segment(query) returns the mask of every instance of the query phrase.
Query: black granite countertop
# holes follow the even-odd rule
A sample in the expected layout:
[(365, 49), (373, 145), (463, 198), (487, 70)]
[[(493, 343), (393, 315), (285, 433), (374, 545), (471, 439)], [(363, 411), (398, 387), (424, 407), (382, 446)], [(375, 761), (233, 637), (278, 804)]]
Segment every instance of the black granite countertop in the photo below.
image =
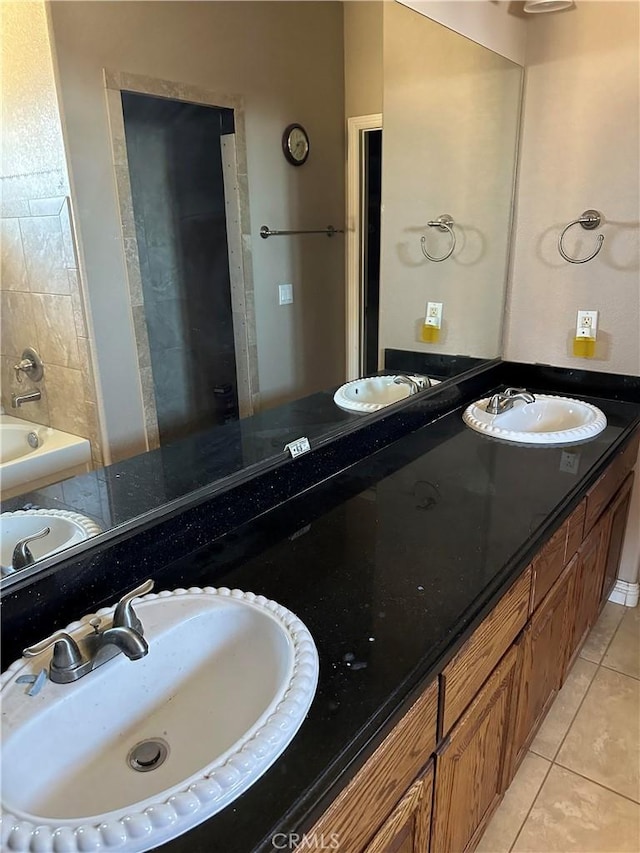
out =
[(604, 410), (609, 421), (606, 430), (590, 442), (568, 448), (517, 447), (485, 438), (464, 427), (458, 410), (401, 440), (321, 486), (233, 532), (199, 554), (166, 568), (156, 579), (159, 587), (206, 585), (235, 587), (273, 597), (303, 619), (316, 640), (320, 662), (320, 681), (308, 718), (290, 746), (269, 772), (224, 812), (162, 848), (175, 853), (271, 851), (273, 834), (305, 831), (319, 816), (337, 790), (358, 767), (386, 728), (440, 669), (494, 602), (521, 572), (543, 541), (561, 522), (611, 450), (638, 419), (640, 407), (620, 402), (590, 399)]
[[(253, 490), (281, 487), (282, 502), (218, 537), (210, 531), (205, 546), (151, 570), (144, 560), (124, 579), (115, 544), (102, 553), (61, 567), (3, 600), (3, 629), (11, 652), (15, 644), (48, 633), (54, 613), (59, 626), (71, 611), (76, 617), (104, 603), (105, 597), (142, 579), (142, 571), (154, 577), (157, 590), (194, 586), (230, 586), (271, 597), (295, 612), (307, 625), (315, 639), (320, 659), (320, 679), (308, 717), (287, 750), (258, 782), (224, 811), (162, 848), (170, 853), (252, 853), (273, 850), (273, 834), (305, 831), (312, 824), (394, 724), (524, 568), (640, 424), (638, 380), (619, 382), (609, 400), (576, 392), (581, 376), (518, 365), (517, 372), (532, 390), (572, 394), (601, 406), (609, 425), (593, 440), (570, 447), (521, 447), (495, 441), (465, 428), (460, 415), (464, 403), (502, 384), (515, 384), (509, 364), (457, 386), (457, 398), (446, 388), (441, 397), (449, 409), (439, 411), (436, 394), (334, 445), (331, 464), (299, 460)], [(215, 518), (205, 504), (163, 523), (186, 543), (198, 539), (184, 527), (208, 524), (215, 531)], [(315, 468), (316, 484), (326, 469), (328, 479), (308, 489), (300, 473), (294, 498), (284, 494), (284, 484), (307, 465)], [(369, 456), (341, 471), (341, 452), (354, 457), (354, 441), (366, 446)], [(139, 549), (160, 533), (158, 527), (138, 533)], [(95, 594), (91, 604), (79, 611), (74, 589), (83, 585), (82, 601)], [(591, 388), (606, 392), (607, 383), (597, 378)], [(53, 594), (65, 595), (64, 605), (47, 600)], [(240, 498), (224, 498), (236, 513)], [(223, 516), (226, 506), (218, 500), (218, 512)]]

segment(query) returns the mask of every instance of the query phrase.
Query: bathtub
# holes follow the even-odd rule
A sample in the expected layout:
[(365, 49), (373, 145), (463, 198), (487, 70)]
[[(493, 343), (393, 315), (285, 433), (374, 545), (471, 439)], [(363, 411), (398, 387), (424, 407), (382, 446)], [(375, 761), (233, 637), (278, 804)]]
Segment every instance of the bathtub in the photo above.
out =
[(51, 428), (3, 414), (0, 417), (0, 493), (2, 498), (8, 498), (89, 471), (91, 460), (91, 448), (88, 440)]

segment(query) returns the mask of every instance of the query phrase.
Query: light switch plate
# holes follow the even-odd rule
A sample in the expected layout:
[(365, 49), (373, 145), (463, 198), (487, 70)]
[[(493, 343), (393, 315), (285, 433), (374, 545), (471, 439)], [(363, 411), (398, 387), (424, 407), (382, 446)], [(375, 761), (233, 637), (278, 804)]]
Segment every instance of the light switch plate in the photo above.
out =
[(279, 305), (284, 305), (293, 303), (293, 286), (291, 283), (279, 284)]

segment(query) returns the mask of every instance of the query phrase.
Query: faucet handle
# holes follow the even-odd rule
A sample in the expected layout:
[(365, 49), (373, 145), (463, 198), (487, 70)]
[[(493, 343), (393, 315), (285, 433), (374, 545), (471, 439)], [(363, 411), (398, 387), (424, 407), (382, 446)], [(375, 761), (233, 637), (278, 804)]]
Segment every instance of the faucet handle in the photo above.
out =
[(46, 526), (41, 530), (29, 536), (25, 537), (17, 542), (14, 548), (12, 558), (12, 567), (14, 571), (24, 568), (34, 563), (34, 558), (32, 553), (28, 546), (30, 542), (41, 539), (50, 533), (50, 527)]
[(113, 627), (124, 627), (132, 629), (143, 635), (143, 627), (132, 606), (132, 601), (136, 598), (152, 591), (154, 584), (153, 579), (149, 579), (142, 584), (124, 595), (119, 601), (114, 612), (113, 623)]
[(52, 670), (72, 670), (79, 666), (83, 661), (82, 655), (76, 642), (69, 634), (63, 631), (57, 631), (49, 637), (34, 645), (23, 650), (23, 656), (28, 657), (35, 657), (53, 646), (53, 654), (50, 666)]

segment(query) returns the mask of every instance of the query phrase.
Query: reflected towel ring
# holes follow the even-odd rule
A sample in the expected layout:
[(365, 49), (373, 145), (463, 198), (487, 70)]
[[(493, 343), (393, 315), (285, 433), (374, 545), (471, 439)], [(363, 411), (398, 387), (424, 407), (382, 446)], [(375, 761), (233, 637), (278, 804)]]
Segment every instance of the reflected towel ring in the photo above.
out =
[(579, 224), (586, 230), (592, 230), (600, 226), (602, 220), (602, 216), (599, 211), (591, 209), (584, 212), (579, 218), (572, 221), (563, 229), (558, 241), (558, 248), (561, 255), (567, 262), (579, 264), (587, 262), (593, 259), (599, 252), (604, 241), (604, 235), (601, 234), (597, 235), (597, 244), (595, 249), (591, 254), (584, 258), (576, 259), (566, 254), (563, 247), (563, 239), (567, 231), (574, 225)]
[(453, 228), (454, 222), (452, 218), (449, 214), (443, 214), (435, 220), (428, 221), (427, 224), (430, 227), (436, 227), (443, 231), (448, 231), (451, 236), (451, 244), (447, 253), (440, 257), (435, 257), (429, 254), (425, 247), (426, 245), (426, 239), (423, 235), (421, 238), (421, 247), (423, 255), (428, 259), (434, 262), (441, 262), (449, 258), (452, 254), (456, 245), (456, 237)]

